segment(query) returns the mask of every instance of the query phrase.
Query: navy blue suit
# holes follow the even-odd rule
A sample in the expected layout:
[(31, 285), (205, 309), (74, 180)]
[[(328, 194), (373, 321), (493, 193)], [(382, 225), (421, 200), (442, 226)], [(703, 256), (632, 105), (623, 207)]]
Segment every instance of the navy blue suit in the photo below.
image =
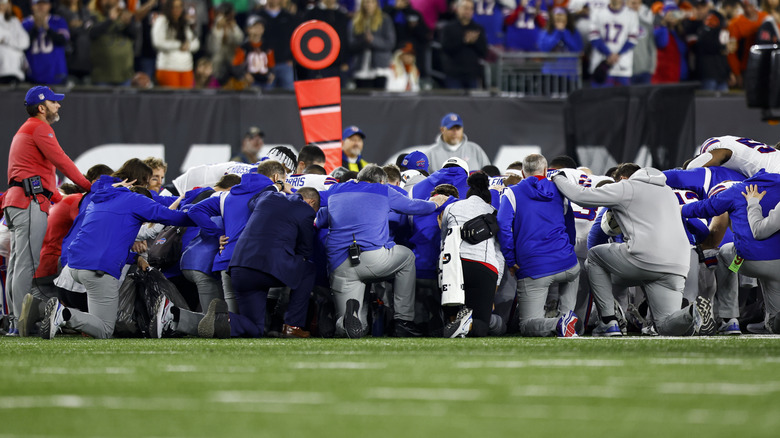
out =
[(231, 315), (231, 336), (259, 337), (263, 334), (268, 288), (287, 286), (291, 288), (290, 301), (285, 317), (285, 324), (301, 327), (305, 324), (308, 301), (315, 281), (315, 267), (312, 261), (315, 230), (314, 226), (315, 210), (298, 195), (287, 195), (276, 191), (274, 187), (267, 187), (248, 203), (252, 212), (244, 230), (238, 240), (230, 261), (230, 273), (235, 290), (240, 315)]

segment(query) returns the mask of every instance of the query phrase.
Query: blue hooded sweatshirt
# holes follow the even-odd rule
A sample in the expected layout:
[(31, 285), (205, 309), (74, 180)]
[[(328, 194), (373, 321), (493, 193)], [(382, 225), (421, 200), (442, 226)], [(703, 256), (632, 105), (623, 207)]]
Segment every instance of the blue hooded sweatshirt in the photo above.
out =
[(559, 192), (555, 184), (546, 178), (531, 176), (508, 188), (504, 191), (498, 213), (499, 239), (507, 266), (519, 265), (516, 275), (517, 279), (529, 277), (536, 279), (568, 270), (578, 263), (577, 257), (574, 250), (575, 234), (574, 220), (571, 208)]
[(773, 260), (780, 259), (780, 233), (776, 233), (764, 240), (754, 240), (747, 216), (747, 202), (742, 195), (748, 185), (757, 185), (759, 192), (763, 191), (767, 192), (760, 202), (763, 215), (766, 216), (780, 201), (780, 174), (768, 173), (762, 169), (752, 177), (738, 183), (710, 198), (683, 206), (682, 211), (682, 216), (688, 218), (692, 217), (709, 218), (728, 212), (734, 234), (734, 244), (738, 255), (747, 260)]
[(407, 214), (430, 214), (436, 210), (436, 204), (432, 202), (407, 198), (395, 190), (379, 183), (358, 182), (354, 180), (332, 186), (329, 191), (327, 207), (321, 208), (317, 214), (316, 223), (318, 228), (329, 228), (326, 244), (329, 268), (329, 274), (348, 258), (348, 249), (354, 238), (363, 251), (370, 251), (382, 248), (392, 248), (395, 244), (389, 236), (388, 216), (392, 211)]
[(128, 188), (106, 185), (96, 192), (86, 210), (83, 223), (75, 238), (68, 248), (68, 264), (73, 269), (102, 271), (118, 279), (125, 264), (129, 262), (130, 251), (141, 225), (145, 222), (155, 222), (168, 225), (191, 226), (191, 222), (185, 213), (169, 209), (145, 196), (131, 192)]
[(79, 205), (79, 212), (74, 221), (68, 233), (63, 240), (60, 261), (61, 265), (64, 266), (68, 264), (68, 248), (75, 238), (83, 223), (85, 211), (90, 203), (94, 194), (104, 187), (121, 181), (120, 179), (107, 175), (102, 175), (93, 183), (90, 191), (84, 194)]
[[(248, 173), (241, 176), (241, 183), (232, 187), (224, 202), (224, 215), (220, 209), (220, 197), (211, 197), (195, 205), (189, 210), (188, 215), (201, 229), (201, 233), (207, 236), (218, 236), (225, 235), (229, 239), (223, 250), (215, 256), (212, 271), (219, 271), (227, 270), (235, 246), (246, 224), (251, 213), (248, 204), (251, 198), (265, 188), (273, 184), (270, 178), (258, 173)], [(224, 228), (220, 228), (210, 219), (215, 216), (222, 216)]]
[(438, 170), (416, 184), (411, 188), (410, 197), (414, 199), (429, 199), (431, 193), (439, 184), (450, 184), (454, 186), (458, 189), (458, 194), (460, 199), (467, 199), (466, 195), (469, 188), (467, 183), (468, 175), (464, 169), (460, 167), (446, 167)]

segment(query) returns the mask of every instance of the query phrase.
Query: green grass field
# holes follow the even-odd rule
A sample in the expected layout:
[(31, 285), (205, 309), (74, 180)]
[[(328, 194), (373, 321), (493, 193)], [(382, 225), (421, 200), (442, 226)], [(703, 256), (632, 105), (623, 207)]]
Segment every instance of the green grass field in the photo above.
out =
[(77, 337), (59, 337), (51, 341), (0, 338), (0, 437), (217, 437), (240, 436), (296, 437), (500, 437), (551, 436), (572, 437), (721, 436), (735, 438), (779, 435), (780, 426), (780, 337), (695, 338), (681, 339), (630, 337), (623, 339), (555, 339), (491, 338), (487, 339), (237, 340), (172, 339), (99, 341)]

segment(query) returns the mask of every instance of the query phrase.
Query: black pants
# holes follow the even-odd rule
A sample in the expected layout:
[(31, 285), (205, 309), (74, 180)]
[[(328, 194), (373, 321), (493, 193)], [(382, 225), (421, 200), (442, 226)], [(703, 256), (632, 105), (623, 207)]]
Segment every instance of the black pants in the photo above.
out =
[(466, 306), (472, 309), (473, 326), (469, 336), (478, 337), (483, 337), (487, 335), (492, 311), (497, 282), (498, 278), (498, 274), (491, 269), (480, 262), (461, 260), (464, 280), (465, 298), (465, 302)]

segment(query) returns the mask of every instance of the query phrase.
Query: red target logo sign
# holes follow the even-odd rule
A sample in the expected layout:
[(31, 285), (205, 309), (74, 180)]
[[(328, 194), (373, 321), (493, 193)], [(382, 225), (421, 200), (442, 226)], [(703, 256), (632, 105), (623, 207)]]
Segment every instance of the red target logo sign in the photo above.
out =
[(341, 47), (340, 40), (336, 31), (327, 23), (317, 20), (312, 20), (299, 25), (294, 32), (291, 41), (291, 51), (296, 61), (305, 68), (312, 70), (320, 70), (329, 67), (337, 58)]

